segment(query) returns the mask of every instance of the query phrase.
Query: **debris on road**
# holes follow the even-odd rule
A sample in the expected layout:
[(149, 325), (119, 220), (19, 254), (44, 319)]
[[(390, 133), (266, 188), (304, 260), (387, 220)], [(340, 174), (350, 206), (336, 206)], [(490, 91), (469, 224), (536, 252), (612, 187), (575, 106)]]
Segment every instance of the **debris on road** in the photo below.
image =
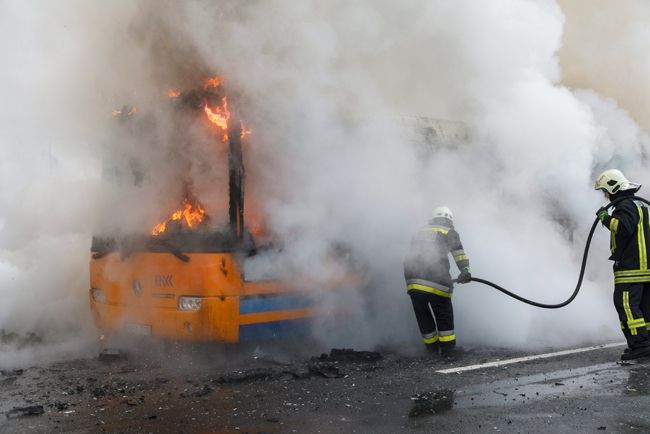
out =
[(15, 407), (11, 410), (6, 413), (7, 419), (22, 418), (20, 417), (35, 416), (42, 415), (44, 412), (44, 407), (41, 405), (32, 405), (34, 406), (19, 407)]
[(308, 368), (310, 373), (321, 376), (325, 378), (340, 378), (346, 376), (337, 366), (332, 363), (317, 362), (309, 364)]
[(253, 370), (239, 371), (235, 371), (229, 374), (219, 377), (215, 380), (212, 381), (217, 384), (228, 384), (270, 380), (269, 379), (276, 377), (279, 374), (271, 369), (251, 369)]
[(194, 392), (193, 396), (196, 397), (203, 397), (208, 395), (212, 393), (214, 391), (213, 390), (210, 386), (206, 385), (203, 386), (203, 387), (195, 392)]
[(52, 404), (50, 404), (50, 407), (53, 407), (60, 411), (67, 410), (70, 404), (71, 403), (60, 401), (56, 401)]
[(15, 383), (18, 377), (13, 376), (15, 377), (10, 377), (0, 380), (0, 386), (7, 386), (12, 384)]
[(356, 351), (352, 349), (331, 349), (329, 355), (324, 353), (316, 359), (319, 361), (342, 362), (376, 362), (382, 360), (383, 356), (379, 352), (371, 351)]
[(98, 357), (99, 361), (108, 363), (110, 362), (114, 362), (126, 360), (126, 354), (122, 351), (118, 349), (111, 349), (107, 348), (100, 352)]
[(13, 370), (0, 370), (0, 373), (2, 376), (13, 377), (19, 376), (23, 375), (24, 371), (23, 369), (15, 369)]
[[(343, 378), (346, 374), (338, 363), (358, 363), (369, 364), (382, 360), (383, 356), (379, 352), (369, 351), (356, 351), (352, 349), (332, 349), (329, 354), (324, 353), (317, 357), (313, 357), (307, 362), (306, 366), (302, 364), (293, 364), (274, 367), (235, 371), (212, 380), (212, 384), (232, 384), (262, 381), (297, 379), (305, 379), (314, 376), (326, 378)], [(376, 365), (369, 368), (361, 369), (365, 371), (377, 369)]]
[[(333, 431), (401, 432), (407, 429), (425, 433), (433, 421), (449, 431), (464, 432), (480, 429), (497, 429), (503, 432), (535, 432), (542, 427), (565, 433), (566, 426), (579, 423), (596, 431), (611, 431), (622, 409), (643, 410), (650, 397), (645, 391), (650, 378), (645, 369), (627, 369), (607, 363), (613, 351), (603, 352), (584, 379), (584, 361), (578, 358), (561, 361), (549, 360), (512, 370), (487, 370), (465, 375), (445, 375), (434, 372), (440, 362), (425, 354), (403, 354), (388, 348), (375, 353), (344, 349), (329, 349), (322, 357), (304, 351), (289, 358), (286, 353), (253, 359), (247, 352), (225, 361), (208, 351), (200, 352), (192, 348), (192, 352), (139, 355), (130, 353), (127, 362), (103, 363), (97, 357), (55, 363), (48, 366), (2, 367), (0, 381), (16, 378), (12, 384), (0, 389), (0, 403), (4, 403), (0, 422), (16, 432), (76, 432), (91, 426), (107, 432), (121, 432), (126, 423), (141, 427), (142, 432), (157, 432), (162, 425), (186, 432), (200, 431), (216, 423), (233, 431), (238, 426), (242, 432), (304, 432), (304, 421), (321, 426), (331, 420)], [(559, 402), (569, 418), (523, 417), (512, 409), (539, 408), (545, 414), (556, 414)], [(583, 403), (584, 399), (610, 399), (608, 408), (598, 407), (598, 414), (590, 412), (591, 406)], [(486, 351), (468, 355), (468, 363), (475, 363), (486, 357)], [(520, 354), (490, 350), (489, 355), (503, 359)], [(574, 371), (565, 373), (567, 362)], [(580, 388), (585, 381), (591, 387)], [(192, 363), (187, 363), (189, 353)]]
[(453, 407), (453, 403), (454, 391), (450, 390), (441, 390), (443, 391), (421, 393), (413, 396), (410, 398), (414, 401), (414, 405), (411, 409), (408, 415), (409, 418), (413, 418), (438, 414), (451, 410)]

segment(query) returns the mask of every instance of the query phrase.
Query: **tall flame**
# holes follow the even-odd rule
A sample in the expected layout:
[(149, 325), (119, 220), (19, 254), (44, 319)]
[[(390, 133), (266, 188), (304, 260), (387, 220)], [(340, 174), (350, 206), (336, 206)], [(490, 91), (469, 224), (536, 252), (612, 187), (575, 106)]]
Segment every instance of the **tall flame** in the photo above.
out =
[(209, 120), (222, 130), (223, 134), (222, 139), (224, 142), (228, 140), (228, 124), (230, 117), (230, 113), (228, 107), (227, 97), (224, 96), (222, 99), (222, 103), (220, 107), (216, 107), (213, 111), (206, 102), (204, 110)]
[[(158, 236), (166, 232), (172, 223), (177, 227), (182, 227), (193, 229), (200, 225), (207, 217), (204, 207), (190, 195), (183, 199), (182, 206), (174, 210), (170, 213), (169, 217), (155, 225), (149, 233), (153, 236)], [(206, 93), (203, 109), (208, 120), (218, 128), (222, 135), (222, 141), (227, 142), (229, 138), (228, 136), (229, 124), (231, 117), (231, 113), (228, 106), (228, 99), (224, 95), (219, 105), (211, 107), (208, 99), (212, 100), (216, 94), (212, 92)], [(221, 77), (216, 76), (204, 79), (203, 84), (204, 91), (210, 88), (216, 88), (221, 86), (223, 81)], [(241, 138), (251, 135), (251, 131), (246, 128), (243, 121), (239, 121), (241, 128)], [(175, 98), (181, 95), (182, 92), (169, 87), (167, 94), (169, 98)], [(128, 116), (132, 116), (136, 110), (133, 106), (128, 113)], [(114, 110), (112, 115), (120, 115), (123, 110)]]
[(168, 223), (175, 221), (179, 221), (181, 225), (193, 229), (201, 223), (205, 218), (205, 211), (201, 204), (197, 202), (193, 205), (188, 198), (183, 198), (183, 207), (173, 211), (170, 217), (166, 220), (155, 225), (150, 232), (154, 237), (166, 232)]

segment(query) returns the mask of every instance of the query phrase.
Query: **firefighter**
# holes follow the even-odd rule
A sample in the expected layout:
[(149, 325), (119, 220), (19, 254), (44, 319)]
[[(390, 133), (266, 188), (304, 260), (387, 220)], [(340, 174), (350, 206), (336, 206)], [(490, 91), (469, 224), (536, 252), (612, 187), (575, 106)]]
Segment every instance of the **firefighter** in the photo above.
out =
[(623, 200), (615, 204), (611, 217), (604, 206), (597, 211), (597, 217), (610, 232), (610, 260), (614, 261), (614, 304), (618, 314), (622, 330), (628, 345), (621, 357), (622, 360), (630, 360), (650, 356), (650, 343), (648, 332), (650, 324), (646, 325), (646, 317), (650, 322), (650, 270), (648, 266), (648, 251), (647, 246), (650, 241), (650, 232), (648, 206), (644, 203), (630, 199), (642, 186), (628, 181), (620, 170), (611, 169), (603, 172), (597, 179), (594, 189), (602, 191), (609, 201)]
[(417, 231), (412, 239), (410, 249), (404, 263), (404, 269), (407, 291), (411, 299), (418, 325), (426, 348), (437, 354), (439, 352), (444, 356), (449, 356), (454, 354), (456, 344), (452, 300), (453, 283), (450, 274), (450, 265), (448, 257), (451, 252), (460, 272), (457, 282), (466, 283), (471, 280), (469, 261), (461, 243), (459, 235), (454, 228), (452, 211), (448, 207), (442, 206), (434, 210), (433, 217), (426, 226)]

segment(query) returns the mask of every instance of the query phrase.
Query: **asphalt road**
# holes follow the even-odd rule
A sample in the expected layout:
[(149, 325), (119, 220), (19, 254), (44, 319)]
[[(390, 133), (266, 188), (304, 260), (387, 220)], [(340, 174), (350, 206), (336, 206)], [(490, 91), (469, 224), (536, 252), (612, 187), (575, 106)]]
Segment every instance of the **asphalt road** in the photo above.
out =
[(525, 357), (528, 353), (496, 349), (471, 349), (455, 360), (442, 360), (412, 349), (380, 349), (375, 353), (334, 353), (314, 358), (302, 343), (299, 351), (288, 349), (241, 348), (236, 350), (210, 347), (174, 349), (141, 347), (126, 359), (103, 361), (96, 358), (5, 370), (0, 377), (0, 426), (0, 432), (55, 432), (94, 433), (98, 432), (153, 433), (199, 432), (203, 433), (368, 432), (378, 433), (415, 432), (555, 432), (559, 433), (608, 432), (650, 432), (650, 363), (624, 364), (617, 362), (623, 347), (613, 346), (492, 367), (479, 366), (466, 371), (451, 373), (449, 369)]

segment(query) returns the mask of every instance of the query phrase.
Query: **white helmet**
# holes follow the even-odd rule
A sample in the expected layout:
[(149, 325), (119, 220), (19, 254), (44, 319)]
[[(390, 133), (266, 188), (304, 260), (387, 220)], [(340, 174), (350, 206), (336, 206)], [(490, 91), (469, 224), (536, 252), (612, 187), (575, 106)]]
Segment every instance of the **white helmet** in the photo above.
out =
[(597, 190), (604, 190), (613, 195), (620, 191), (632, 190), (637, 191), (640, 189), (641, 185), (629, 181), (620, 170), (614, 169), (609, 169), (601, 173), (599, 177), (598, 177), (594, 188)]
[(436, 208), (433, 213), (433, 218), (446, 218), (450, 220), (453, 220), (453, 215), (451, 209), (445, 206), (441, 206)]

